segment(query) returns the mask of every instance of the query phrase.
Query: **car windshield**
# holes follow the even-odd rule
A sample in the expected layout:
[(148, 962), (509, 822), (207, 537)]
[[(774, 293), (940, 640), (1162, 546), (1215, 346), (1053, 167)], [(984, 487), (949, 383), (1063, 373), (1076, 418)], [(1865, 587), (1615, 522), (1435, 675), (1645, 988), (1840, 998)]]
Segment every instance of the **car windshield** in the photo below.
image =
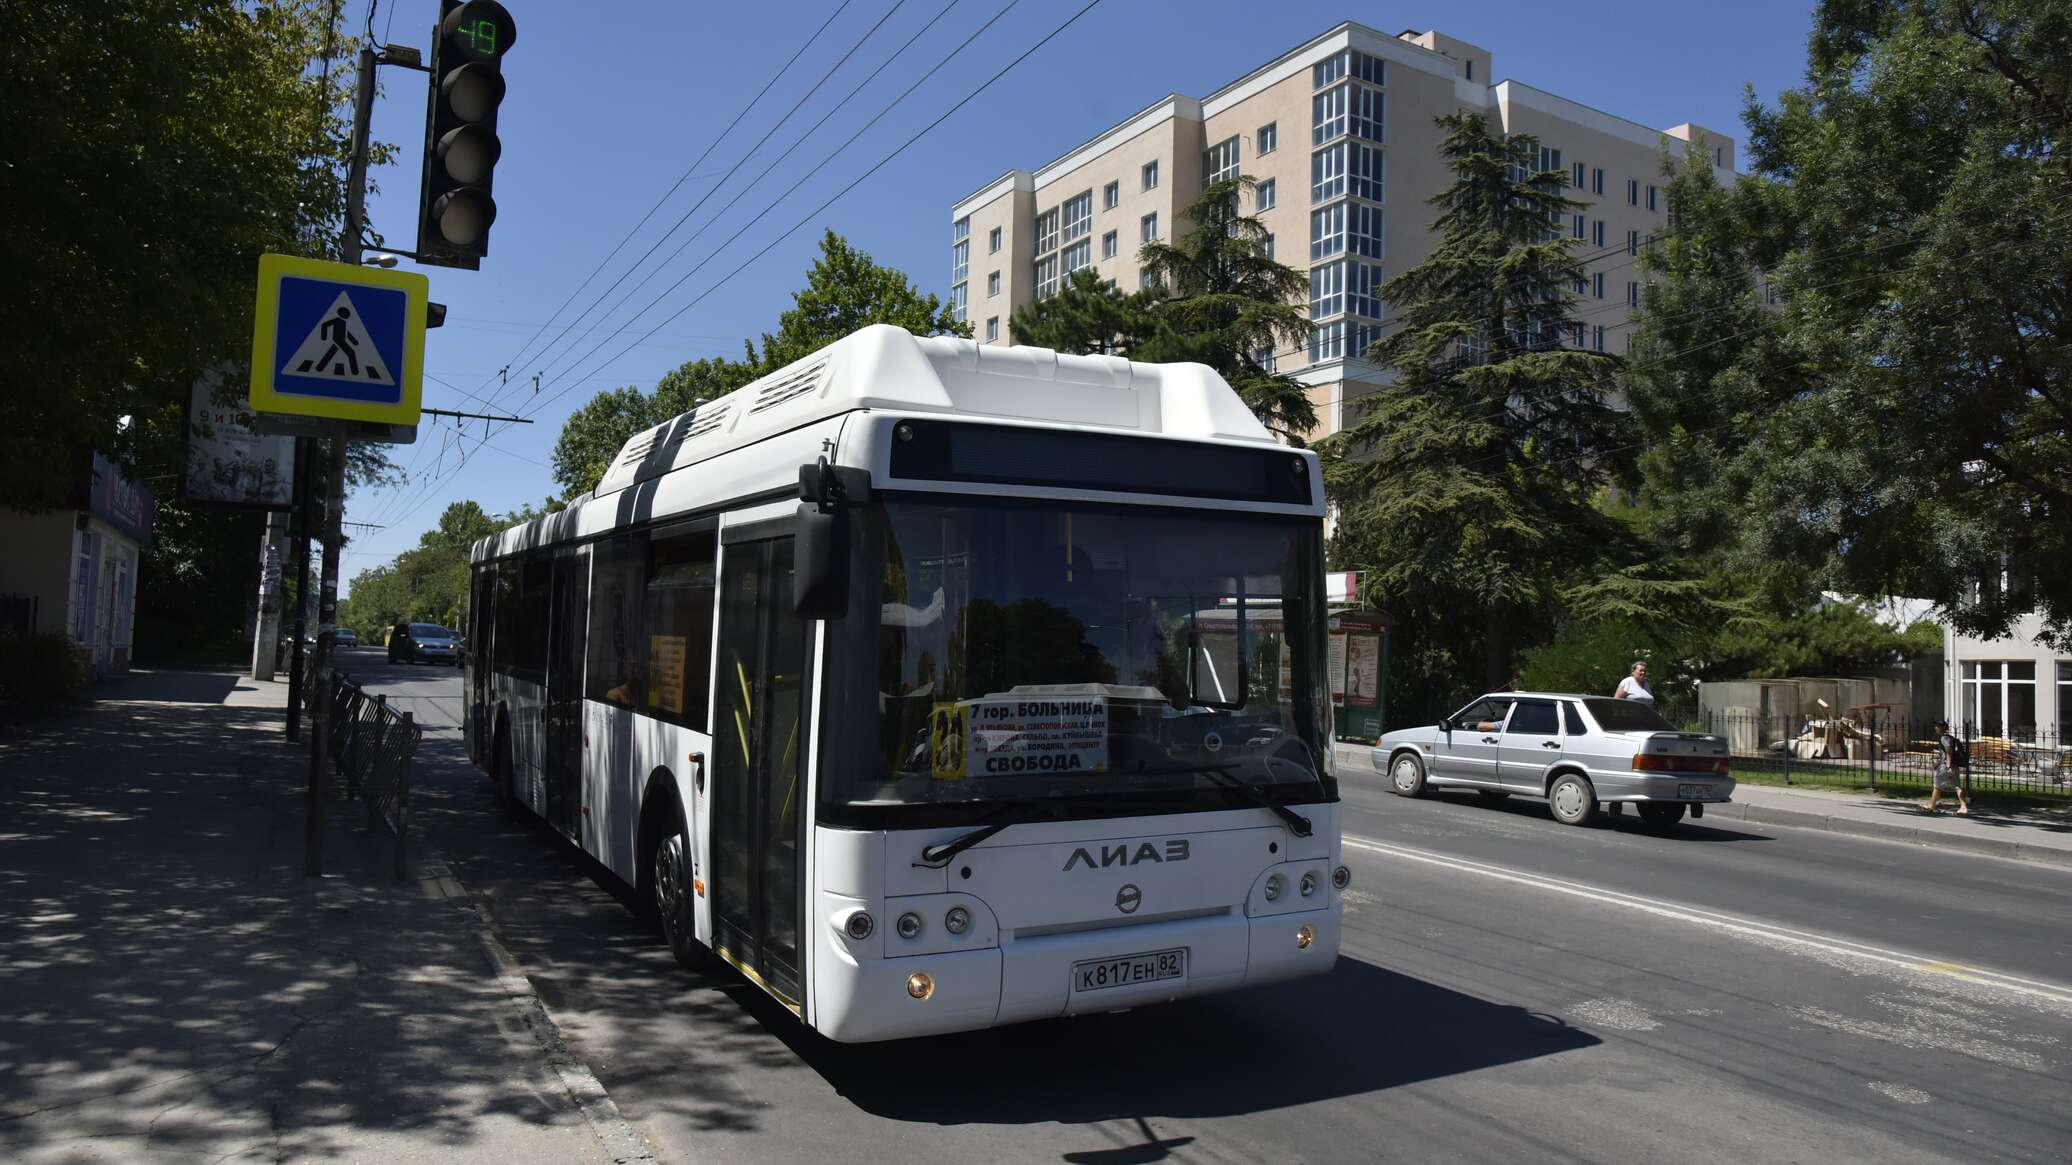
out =
[(885, 506), (883, 574), (876, 639), (877, 764), (856, 766), (847, 798), (860, 802), (945, 802), (1211, 790), (1235, 777), (1289, 799), (1312, 799), (1327, 768), (1320, 533), (1314, 521), (1128, 507), (974, 504), (967, 498), (954, 505), (894, 501)]
[(1675, 727), (1658, 713), (1650, 702), (1605, 698), (1591, 698), (1584, 701), (1592, 717), (1604, 732), (1629, 731), (1674, 731)]
[(423, 623), (414, 623), (409, 625), (409, 630), (412, 637), (417, 638), (450, 639), (455, 637), (455, 633), (449, 629), (439, 625)]

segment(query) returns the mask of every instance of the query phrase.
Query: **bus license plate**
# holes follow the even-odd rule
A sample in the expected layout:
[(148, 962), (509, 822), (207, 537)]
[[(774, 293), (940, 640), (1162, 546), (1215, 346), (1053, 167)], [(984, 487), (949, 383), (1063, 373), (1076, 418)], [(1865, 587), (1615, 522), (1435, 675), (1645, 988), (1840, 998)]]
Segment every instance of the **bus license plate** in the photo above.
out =
[(1679, 799), (1692, 800), (1700, 800), (1711, 796), (1711, 786), (1700, 784), (1679, 784)]
[(1074, 990), (1087, 991), (1185, 977), (1185, 949), (1173, 949), (1112, 959), (1082, 962), (1073, 964)]

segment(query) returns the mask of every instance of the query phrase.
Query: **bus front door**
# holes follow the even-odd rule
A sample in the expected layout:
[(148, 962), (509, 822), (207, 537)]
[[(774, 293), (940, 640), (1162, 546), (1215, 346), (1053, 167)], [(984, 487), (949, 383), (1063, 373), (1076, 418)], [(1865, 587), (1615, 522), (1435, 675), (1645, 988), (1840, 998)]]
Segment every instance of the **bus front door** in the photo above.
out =
[(543, 712), (544, 744), (543, 784), (545, 817), (559, 832), (580, 841), (583, 755), (583, 684), (591, 552), (586, 548), (556, 557), (553, 566), (549, 621), (547, 679)]
[(717, 691), (710, 826), (712, 906), (715, 944), (723, 955), (796, 1008), (801, 999), (799, 954), (804, 751), (805, 624), (792, 610), (793, 540), (789, 536), (729, 542), (723, 549), (716, 683)]

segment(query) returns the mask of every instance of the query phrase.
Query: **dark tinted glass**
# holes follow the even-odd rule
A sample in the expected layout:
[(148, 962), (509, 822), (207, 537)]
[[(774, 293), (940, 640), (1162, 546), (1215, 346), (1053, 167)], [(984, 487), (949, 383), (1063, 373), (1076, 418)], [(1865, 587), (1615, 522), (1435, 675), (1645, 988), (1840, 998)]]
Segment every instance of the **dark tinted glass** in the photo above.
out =
[(413, 637), (438, 639), (445, 638), (453, 638), (456, 634), (451, 630), (440, 625), (424, 623), (414, 623), (409, 625), (409, 632)]
[(1665, 719), (1647, 702), (1600, 698), (1585, 701), (1590, 713), (1601, 729), (1608, 732), (1625, 731), (1674, 731), (1675, 727)]
[(1578, 736), (1587, 734), (1588, 730), (1578, 706), (1572, 703), (1562, 704), (1564, 714), (1565, 730), (1567, 735)]
[(646, 638), (647, 691), (644, 703), (647, 710), (702, 728), (706, 725), (714, 606), (717, 531), (708, 530), (651, 539), (644, 584), (643, 625)]
[(1555, 704), (1551, 701), (1537, 700), (1520, 700), (1515, 707), (1506, 731), (1512, 734), (1554, 735), (1559, 733), (1558, 715)]
[(1175, 441), (913, 420), (901, 424), (910, 437), (892, 445), (891, 474), (901, 478), (1064, 486), (1100, 490), (1154, 493), (1302, 504), (1311, 502), (1307, 461), (1283, 448), (1256, 450)]
[(633, 707), (643, 702), (646, 673), (645, 643), (641, 628), (642, 591), (646, 560), (646, 535), (622, 534), (597, 544), (594, 550), (586, 690), (589, 699)]

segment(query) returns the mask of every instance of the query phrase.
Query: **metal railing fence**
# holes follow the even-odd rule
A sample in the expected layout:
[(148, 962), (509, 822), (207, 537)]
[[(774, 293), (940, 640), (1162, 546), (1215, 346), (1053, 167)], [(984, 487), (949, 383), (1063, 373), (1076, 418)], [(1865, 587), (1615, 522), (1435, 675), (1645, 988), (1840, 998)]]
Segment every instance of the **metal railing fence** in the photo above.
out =
[[(1861, 783), (1873, 788), (1930, 789), (1942, 757), (1935, 723), (1865, 709), (1861, 714), (1826, 717), (1686, 713), (1669, 717), (1681, 728), (1726, 737), (1737, 774), (1767, 773), (1781, 776), (1788, 783)], [(1974, 791), (2072, 799), (2072, 742), (2044, 728), (2023, 728), (2005, 735), (1991, 735), (1961, 724), (1951, 731), (1967, 744), (1969, 763), (1958, 775), (1961, 784)]]
[(318, 700), (329, 700), (327, 752), (337, 776), (334, 796), (341, 801), (360, 800), (365, 807), (368, 828), (404, 840), (409, 826), (411, 764), (423, 734), (412, 713), (393, 710), (384, 696), (369, 694), (344, 673), (334, 669), (318, 674), (313, 657), (308, 664), (304, 691), (308, 708), (313, 714)]

